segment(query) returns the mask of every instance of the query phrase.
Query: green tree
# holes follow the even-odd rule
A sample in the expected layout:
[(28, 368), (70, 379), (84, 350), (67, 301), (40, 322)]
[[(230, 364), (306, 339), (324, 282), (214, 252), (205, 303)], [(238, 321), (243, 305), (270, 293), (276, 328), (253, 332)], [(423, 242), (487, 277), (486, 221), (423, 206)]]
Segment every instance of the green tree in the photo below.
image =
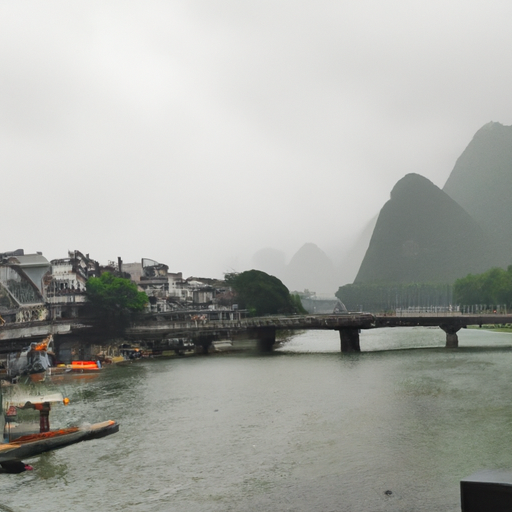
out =
[(456, 302), (462, 305), (469, 306), (480, 304), (489, 306), (502, 304), (512, 306), (512, 266), (508, 266), (507, 270), (500, 268), (493, 268), (481, 274), (474, 275), (470, 274), (463, 278), (456, 280), (454, 287), (454, 295)]
[(136, 285), (128, 279), (117, 277), (109, 272), (105, 272), (99, 277), (93, 277), (89, 278), (86, 284), (86, 296), (95, 314), (102, 319), (107, 319), (117, 324), (123, 324), (130, 316), (134, 312), (142, 311), (148, 303), (148, 296), (143, 292), (139, 292)]
[(236, 293), (238, 302), (240, 307), (249, 311), (252, 316), (257, 316), (269, 314), (291, 314), (298, 313), (302, 314), (306, 312), (302, 307), (299, 297), (294, 298), (290, 293), (288, 289), (279, 279), (264, 272), (256, 270), (251, 270), (240, 273), (231, 273), (225, 275), (225, 281)]
[(291, 294), (290, 296), (293, 304), (295, 308), (295, 313), (300, 314), (307, 314), (307, 312), (303, 306), (302, 303), (301, 298), (299, 294)]
[(449, 306), (452, 302), (452, 286), (444, 283), (395, 283), (373, 282), (369, 283), (357, 283), (345, 285), (339, 288), (335, 295), (343, 302), (349, 311), (359, 311), (362, 307), (365, 311), (374, 312), (391, 311), (397, 308)]

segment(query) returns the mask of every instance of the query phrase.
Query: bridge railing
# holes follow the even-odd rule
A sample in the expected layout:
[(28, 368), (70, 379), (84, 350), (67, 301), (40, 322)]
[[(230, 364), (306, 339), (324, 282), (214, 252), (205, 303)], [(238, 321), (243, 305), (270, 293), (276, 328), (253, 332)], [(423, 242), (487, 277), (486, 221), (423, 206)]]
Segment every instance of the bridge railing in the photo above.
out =
[(210, 320), (206, 319), (198, 320), (147, 322), (142, 321), (134, 322), (128, 330), (132, 335), (138, 332), (191, 331), (233, 330), (262, 329), (266, 328), (283, 329), (334, 329), (347, 327), (369, 328), (375, 319), (371, 314), (344, 314), (342, 315), (303, 315), (281, 316), (250, 317), (234, 320)]

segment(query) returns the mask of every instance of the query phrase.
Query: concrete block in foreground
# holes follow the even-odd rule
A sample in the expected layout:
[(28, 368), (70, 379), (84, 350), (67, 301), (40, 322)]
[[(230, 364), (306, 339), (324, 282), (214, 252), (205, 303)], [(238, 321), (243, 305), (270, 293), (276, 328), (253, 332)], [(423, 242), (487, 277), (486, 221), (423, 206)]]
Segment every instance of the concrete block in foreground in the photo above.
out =
[(512, 512), (512, 469), (510, 470), (481, 470), (461, 480), (461, 506), (462, 512)]

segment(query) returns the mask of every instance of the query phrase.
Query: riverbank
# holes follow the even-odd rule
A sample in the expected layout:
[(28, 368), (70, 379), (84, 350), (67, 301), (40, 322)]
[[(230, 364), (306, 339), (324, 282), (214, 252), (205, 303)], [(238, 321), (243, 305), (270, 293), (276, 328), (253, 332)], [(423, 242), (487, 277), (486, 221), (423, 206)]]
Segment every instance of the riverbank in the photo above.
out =
[(492, 325), (494, 324), (491, 324), (487, 325), (482, 325), (482, 327), (476, 326), (468, 326), (468, 329), (483, 329), (493, 331), (495, 332), (512, 333), (512, 324), (500, 324)]

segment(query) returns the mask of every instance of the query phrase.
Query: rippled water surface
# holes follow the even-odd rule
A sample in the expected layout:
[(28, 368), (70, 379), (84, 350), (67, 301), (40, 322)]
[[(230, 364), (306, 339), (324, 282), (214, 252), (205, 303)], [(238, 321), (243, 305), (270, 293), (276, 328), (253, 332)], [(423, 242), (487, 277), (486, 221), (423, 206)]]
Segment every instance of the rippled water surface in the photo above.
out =
[(70, 397), (72, 405), (53, 410), (53, 424), (76, 424), (114, 419), (120, 422), (120, 432), (107, 438), (85, 442), (31, 459), (35, 470), (18, 475), (0, 475), (0, 511), (57, 511), (261, 511), (460, 512), (459, 480), (482, 468), (512, 468), (512, 335), (467, 329), (459, 333), (460, 349), (444, 349), (444, 334), (440, 329), (398, 328), (362, 332), (361, 339), (362, 354), (340, 355), (338, 335), (333, 332), (308, 332), (295, 336), (275, 353), (262, 355), (252, 351), (181, 359), (140, 361), (128, 366), (107, 368), (97, 379), (62, 382), (51, 387)]

